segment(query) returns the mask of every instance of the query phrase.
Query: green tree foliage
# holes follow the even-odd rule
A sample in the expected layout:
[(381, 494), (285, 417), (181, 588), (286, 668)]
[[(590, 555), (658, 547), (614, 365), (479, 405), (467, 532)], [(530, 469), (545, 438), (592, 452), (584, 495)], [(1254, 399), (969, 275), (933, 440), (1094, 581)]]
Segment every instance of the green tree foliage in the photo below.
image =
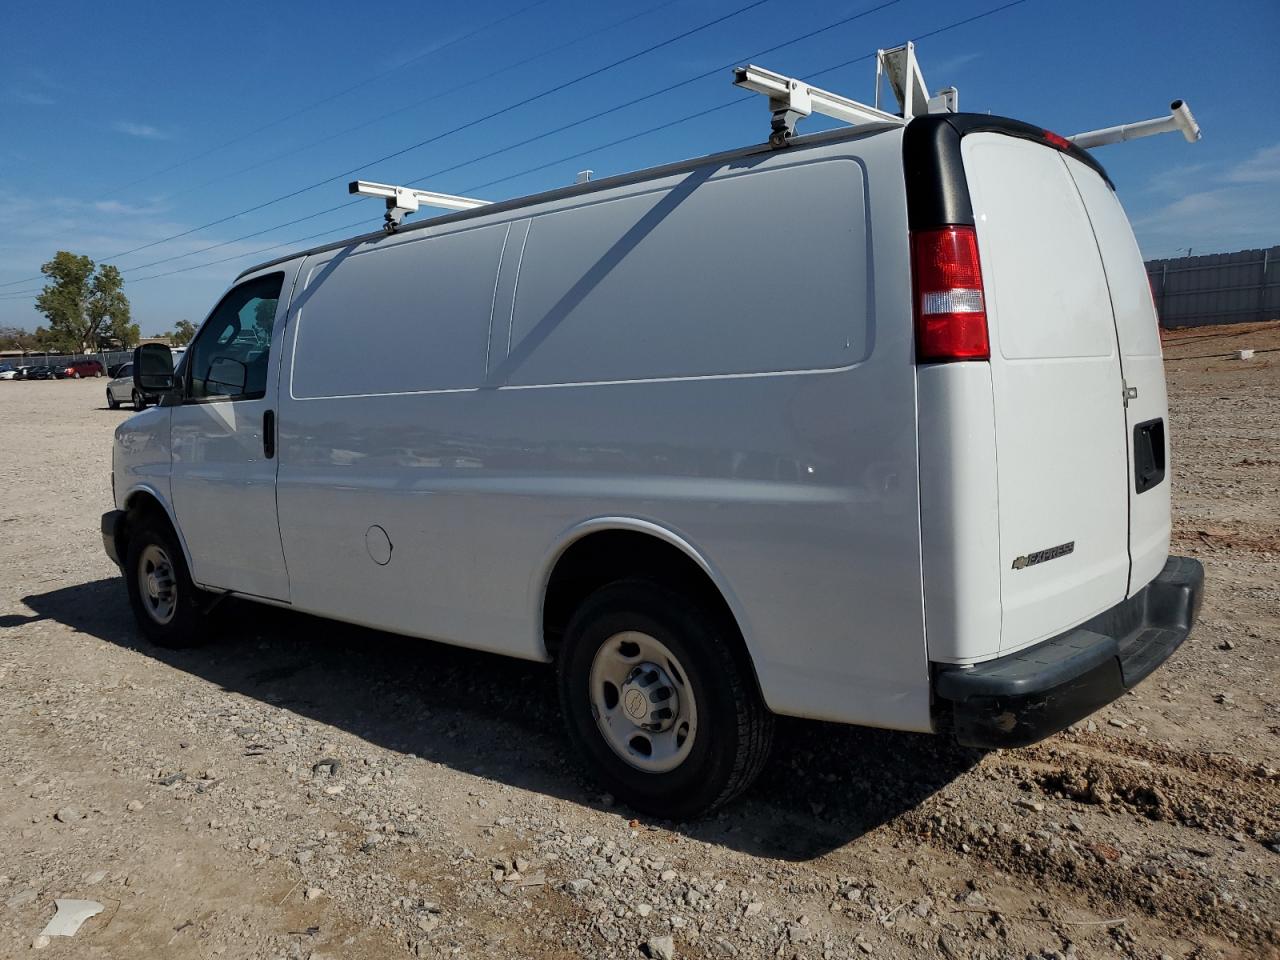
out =
[(134, 345), (139, 337), (138, 326), (132, 323), (130, 305), (123, 291), (123, 279), (118, 268), (108, 264), (97, 268), (91, 258), (60, 250), (41, 270), (49, 279), (36, 301), (36, 306), (50, 321), (44, 333), (49, 347), (70, 352), (93, 352), (109, 340), (119, 341), (125, 347)]
[(182, 319), (175, 324), (174, 330), (165, 335), (169, 338), (172, 344), (176, 346), (183, 346), (188, 344), (194, 337), (196, 330), (196, 326), (188, 320)]

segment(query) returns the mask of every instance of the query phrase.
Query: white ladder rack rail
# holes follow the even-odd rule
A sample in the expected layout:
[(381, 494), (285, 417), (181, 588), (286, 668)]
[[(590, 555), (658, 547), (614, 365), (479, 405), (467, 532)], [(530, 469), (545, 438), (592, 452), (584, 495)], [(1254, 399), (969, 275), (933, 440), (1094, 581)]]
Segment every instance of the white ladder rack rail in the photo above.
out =
[(799, 120), (816, 113), (852, 124), (882, 123), (905, 124), (903, 118), (868, 105), (755, 65), (734, 68), (734, 85), (768, 96), (772, 114), (770, 144), (776, 148), (785, 146), (794, 135)]
[[(915, 56), (915, 45), (909, 42), (901, 46), (877, 51), (875, 105), (869, 105), (755, 65), (735, 68), (734, 85), (768, 96), (772, 116), (769, 143), (776, 148), (784, 147), (795, 134), (798, 121), (816, 112), (853, 125), (873, 123), (904, 125), (915, 115), (926, 113), (955, 112), (958, 107), (958, 92), (950, 86), (931, 97)], [(896, 114), (880, 109), (880, 93), (885, 77), (899, 102), (901, 113)]]
[(1067, 137), (1069, 141), (1085, 149), (1136, 139), (1168, 132), (1181, 132), (1188, 143), (1194, 143), (1202, 138), (1200, 128), (1185, 101), (1179, 99), (1171, 102), (1169, 116), (1113, 126), (1086, 132)]
[(349, 184), (349, 193), (386, 199), (386, 209), (384, 228), (389, 234), (396, 231), (406, 215), (417, 212), (422, 205), (457, 211), (468, 210), (487, 205), (488, 201), (399, 186), (363, 181), (354, 181)]

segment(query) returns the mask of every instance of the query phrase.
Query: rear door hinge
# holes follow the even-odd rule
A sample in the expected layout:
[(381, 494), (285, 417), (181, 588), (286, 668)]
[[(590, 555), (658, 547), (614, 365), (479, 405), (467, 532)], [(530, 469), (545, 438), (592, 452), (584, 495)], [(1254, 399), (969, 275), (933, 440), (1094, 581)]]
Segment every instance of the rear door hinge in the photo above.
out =
[(1123, 387), (1122, 394), (1124, 405), (1127, 409), (1130, 400), (1137, 399), (1138, 395), (1138, 389), (1135, 387), (1129, 387), (1126, 382)]

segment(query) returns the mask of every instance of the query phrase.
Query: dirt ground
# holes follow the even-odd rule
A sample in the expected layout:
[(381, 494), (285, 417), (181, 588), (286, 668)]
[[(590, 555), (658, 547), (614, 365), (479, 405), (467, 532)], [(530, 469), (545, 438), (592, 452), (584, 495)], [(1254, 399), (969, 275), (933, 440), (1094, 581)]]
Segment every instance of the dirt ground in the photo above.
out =
[[(1174, 444), (1175, 551), (1201, 558), (1208, 571), (1208, 597), (1197, 632), (1158, 673), (1090, 720), (1033, 748), (980, 754), (934, 738), (784, 721), (768, 771), (746, 797), (707, 821), (683, 826), (638, 819), (583, 780), (561, 733), (549, 669), (245, 605), (229, 609), (222, 641), (198, 651), (159, 651), (137, 638), (119, 574), (102, 553), (97, 518), (108, 507), (111, 430), (127, 413), (104, 409), (102, 381), (0, 383), (0, 957), (128, 958), (677, 957), (917, 958), (1280, 957), (1280, 323), (1173, 333), (1166, 340)], [(105, 907), (72, 938), (37, 939), (60, 897), (97, 900)], [(1243, 362), (1230, 352), (1247, 346), (1260, 352)]]

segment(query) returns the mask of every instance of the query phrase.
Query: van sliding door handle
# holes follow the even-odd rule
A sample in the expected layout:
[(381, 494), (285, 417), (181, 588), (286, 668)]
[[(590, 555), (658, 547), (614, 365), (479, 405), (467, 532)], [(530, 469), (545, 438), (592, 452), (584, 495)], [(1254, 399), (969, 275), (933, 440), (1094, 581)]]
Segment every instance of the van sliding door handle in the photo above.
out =
[(266, 459), (272, 459), (275, 454), (275, 415), (273, 410), (266, 410), (263, 415), (262, 439), (264, 455)]

